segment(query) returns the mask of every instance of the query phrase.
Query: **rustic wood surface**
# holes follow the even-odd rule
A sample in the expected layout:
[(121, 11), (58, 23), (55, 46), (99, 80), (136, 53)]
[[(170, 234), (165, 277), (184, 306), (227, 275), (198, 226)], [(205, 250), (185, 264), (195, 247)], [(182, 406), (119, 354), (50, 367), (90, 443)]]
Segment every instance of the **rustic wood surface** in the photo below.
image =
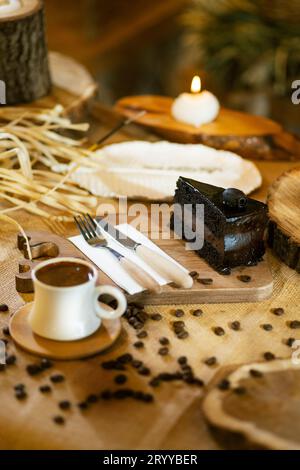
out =
[(216, 148), (235, 152), (247, 158), (266, 160), (287, 160), (300, 159), (300, 140), (284, 131), (280, 125), (269, 119), (223, 108), (215, 121), (197, 128), (193, 126), (176, 121), (171, 115), (172, 98), (151, 95), (127, 97), (123, 98), (117, 102), (116, 109), (121, 114), (131, 118), (139, 110), (147, 110), (146, 114), (140, 118), (139, 123), (161, 136), (174, 142), (191, 143), (201, 143)]

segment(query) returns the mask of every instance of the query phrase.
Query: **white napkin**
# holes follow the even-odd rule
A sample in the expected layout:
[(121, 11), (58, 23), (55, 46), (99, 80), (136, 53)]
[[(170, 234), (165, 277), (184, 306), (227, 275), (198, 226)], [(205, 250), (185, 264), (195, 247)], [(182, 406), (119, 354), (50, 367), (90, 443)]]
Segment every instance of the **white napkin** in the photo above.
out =
[[(84, 240), (83, 236), (79, 235), (69, 239), (75, 246), (108, 276), (120, 287), (127, 291), (131, 295), (142, 292), (145, 289), (132, 279), (120, 265), (118, 261), (109, 251), (104, 248), (93, 248)], [(162, 286), (167, 284), (171, 280), (165, 279), (158, 274), (148, 265), (143, 261), (133, 252), (127, 249), (114, 240), (110, 235), (103, 231), (103, 235), (109, 240), (109, 246), (135, 263), (147, 272)], [(140, 243), (159, 253), (167, 259), (172, 261), (187, 272), (179, 263), (169, 256), (143, 234), (128, 224), (123, 224), (116, 227), (122, 232), (138, 243)]]

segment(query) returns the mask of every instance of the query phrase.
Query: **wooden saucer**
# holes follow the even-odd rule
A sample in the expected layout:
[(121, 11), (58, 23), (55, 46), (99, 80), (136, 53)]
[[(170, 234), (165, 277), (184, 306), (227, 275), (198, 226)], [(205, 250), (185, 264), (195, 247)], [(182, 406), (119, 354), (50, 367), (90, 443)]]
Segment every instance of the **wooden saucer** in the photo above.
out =
[(9, 327), (11, 336), (17, 345), (28, 352), (39, 356), (57, 360), (74, 360), (84, 358), (95, 355), (109, 348), (117, 339), (121, 331), (121, 320), (103, 321), (101, 326), (96, 333), (82, 340), (64, 342), (49, 340), (41, 337), (33, 333), (27, 320), (29, 313), (33, 303), (29, 303), (19, 309), (11, 319)]

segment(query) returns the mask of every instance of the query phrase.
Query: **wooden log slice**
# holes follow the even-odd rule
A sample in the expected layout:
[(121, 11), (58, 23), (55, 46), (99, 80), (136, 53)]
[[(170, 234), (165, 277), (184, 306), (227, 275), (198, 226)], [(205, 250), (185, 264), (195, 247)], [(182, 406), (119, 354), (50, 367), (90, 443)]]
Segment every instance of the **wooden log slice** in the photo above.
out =
[(300, 410), (299, 406), (300, 396), (300, 364), (294, 363), (289, 359), (256, 364), (244, 365), (217, 382), (215, 386), (208, 392), (203, 401), (203, 412), (215, 435), (225, 448), (289, 450), (300, 450)]
[[(24, 0), (20, 1), (2, 0), (0, 2), (0, 80), (5, 84), (6, 94), (6, 104), (10, 105), (31, 102), (41, 97), (46, 95), (50, 92), (51, 84), (48, 62), (47, 44), (45, 39), (44, 12), (43, 2), (40, 0)], [(16, 9), (7, 12), (7, 8), (16, 4)]]
[(300, 159), (300, 140), (283, 130), (282, 126), (270, 119), (228, 109), (222, 108), (218, 117), (214, 122), (200, 126), (199, 128), (176, 121), (172, 116), (171, 111), (173, 99), (168, 97), (147, 95), (126, 97), (116, 103), (116, 110), (127, 117), (131, 117), (139, 110), (146, 110), (147, 114), (139, 119), (138, 124), (151, 129), (159, 135), (171, 141), (186, 143), (201, 143), (217, 149), (233, 151), (246, 158), (265, 160), (287, 160)]
[(285, 173), (276, 180), (269, 190), (267, 201), (268, 202), (270, 221), (268, 240), (270, 246), (281, 260), (293, 269), (300, 273), (300, 167), (291, 170)]

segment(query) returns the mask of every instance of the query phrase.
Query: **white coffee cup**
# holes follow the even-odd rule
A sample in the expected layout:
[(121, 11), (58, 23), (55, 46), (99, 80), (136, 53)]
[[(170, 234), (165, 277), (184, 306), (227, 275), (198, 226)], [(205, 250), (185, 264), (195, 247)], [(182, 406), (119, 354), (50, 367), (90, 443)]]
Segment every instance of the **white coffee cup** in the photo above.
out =
[[(98, 330), (103, 319), (108, 320), (113, 320), (121, 317), (126, 310), (127, 304), (125, 296), (118, 288), (111, 286), (96, 286), (98, 275), (96, 268), (87, 261), (75, 258), (61, 258), (57, 259), (53, 259), (42, 262), (33, 270), (32, 275), (35, 293), (34, 303), (28, 319), (30, 325), (34, 333), (45, 338), (60, 341), (72, 341), (82, 339), (91, 335)], [(80, 264), (87, 266), (91, 272), (91, 279), (84, 283), (69, 287), (58, 287), (50, 285), (40, 281), (37, 277), (38, 271), (46, 266), (64, 262)], [(117, 308), (114, 310), (101, 306), (98, 301), (98, 297), (105, 294), (112, 296), (117, 302)]]

